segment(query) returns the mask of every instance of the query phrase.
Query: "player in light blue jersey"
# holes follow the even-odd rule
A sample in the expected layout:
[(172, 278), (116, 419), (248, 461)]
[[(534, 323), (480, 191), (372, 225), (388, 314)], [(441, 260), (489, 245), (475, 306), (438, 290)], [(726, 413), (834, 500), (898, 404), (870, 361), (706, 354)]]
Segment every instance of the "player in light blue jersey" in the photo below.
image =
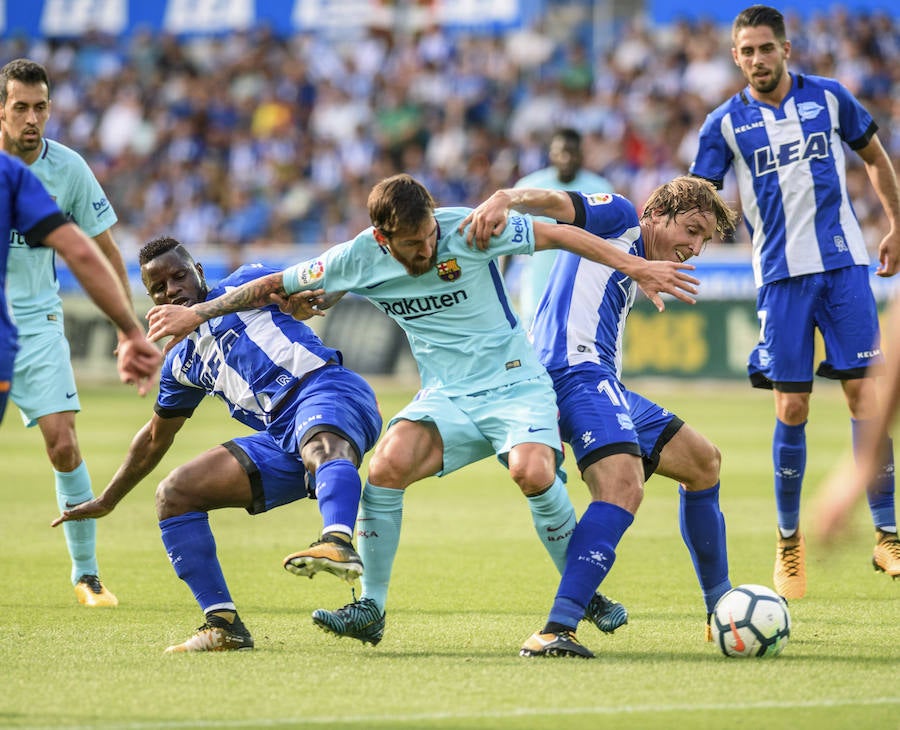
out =
[[(576, 130), (568, 127), (557, 129), (552, 135), (548, 148), (549, 166), (526, 175), (515, 183), (516, 188), (540, 188), (558, 190), (571, 190), (589, 193), (613, 193), (613, 186), (607, 179), (583, 168), (582, 135)], [(522, 257), (522, 283), (518, 311), (524, 325), (530, 325), (547, 282), (550, 271), (557, 255), (557, 251), (540, 251), (529, 257)]]
[(98, 307), (123, 331), (125, 338), (119, 347), (117, 369), (123, 382), (136, 384), (141, 395), (149, 389), (161, 359), (159, 351), (144, 338), (142, 328), (112, 270), (105, 262), (94, 244), (75, 224), (68, 222), (36, 176), (21, 161), (0, 152), (0, 423), (3, 418), (13, 382), (15, 358), (19, 347), (16, 324), (12, 317), (6, 283), (7, 261), (10, 248), (9, 241), (12, 233), (23, 232), (26, 245), (30, 247), (45, 246), (60, 254)]
[[(596, 590), (614, 564), (616, 547), (641, 503), (644, 481), (655, 472), (679, 482), (681, 530), (700, 584), (708, 618), (720, 596), (730, 589), (724, 521), (718, 501), (720, 454), (712, 443), (672, 413), (627, 388), (621, 382), (622, 352), (625, 323), (638, 289), (631, 278), (612, 268), (562, 251), (557, 258), (531, 330), (534, 347), (552, 379), (557, 398), (561, 436), (571, 446), (592, 501), (577, 523), (569, 544), (565, 569), (546, 625), (527, 640), (520, 653), (524, 656), (572, 656), (590, 658), (594, 655), (574, 638), (577, 625)], [(640, 218), (631, 202), (618, 195), (516, 188), (498, 191), (467, 218), (471, 237), (482, 242), (505, 225), (511, 208), (578, 226), (635, 257), (680, 263), (699, 254), (715, 232), (731, 231), (739, 218), (707, 181), (682, 176), (653, 191)]]
[[(12, 309), (20, 334), (20, 351), (16, 360), (14, 382), (10, 396), (19, 409), (27, 427), (39, 426), (54, 474), (57, 501), (60, 511), (93, 498), (90, 475), (80, 452), (75, 423), (80, 404), (66, 336), (53, 248), (28, 247), (21, 232), (15, 230), (10, 236), (10, 253), (7, 272)], [(0, 68), (0, 148), (24, 161), (45, 186), (65, 215), (94, 239), (114, 269), (131, 302), (130, 291), (125, 267), (110, 230), (117, 218), (105, 194), (85, 161), (74, 151), (57, 142), (42, 137), (51, 109), (48, 76), (43, 66), (27, 59), (17, 59)], [(71, 560), (71, 578), (79, 602), (88, 606), (115, 606), (119, 601), (100, 581), (96, 547), (96, 524), (90, 520), (65, 525), (65, 537)]]
[[(242, 506), (251, 516), (314, 494), (323, 520), (322, 537), (306, 550), (286, 556), (283, 565), (291, 573), (311, 577), (321, 569), (352, 582), (363, 572), (362, 562), (351, 542), (360, 499), (361, 481), (357, 470), (365, 453), (373, 446), (383, 425), (373, 391), (359, 375), (341, 366), (341, 353), (324, 345), (312, 330), (275, 307), (222, 317), (201, 326), (167, 354), (154, 415), (136, 435), (121, 467), (99, 497), (63, 514), (55, 523), (106, 515), (162, 460), (183, 425), (206, 395), (223, 400), (234, 419), (256, 431), (213, 448), (171, 472), (156, 489), (157, 513), (164, 546), (177, 575), (188, 584), (205, 616), (205, 624), (185, 642), (169, 647), (166, 652), (239, 650), (253, 648), (253, 640), (237, 612), (222, 571), (208, 517), (209, 510)], [(165, 237), (148, 243), (140, 252), (142, 278), (154, 303), (189, 307), (272, 271), (257, 265), (241, 267), (208, 293), (201, 266), (177, 240)]]
[[(858, 154), (884, 209), (889, 231), (879, 245), (878, 276), (892, 276), (900, 265), (900, 194), (894, 168), (877, 135), (877, 124), (849, 91), (834, 79), (787, 72), (791, 48), (780, 11), (756, 4), (737, 15), (732, 28), (733, 56), (749, 85), (710, 114), (701, 128), (698, 151), (690, 172), (721, 186), (727, 170), (734, 169), (745, 218), (752, 237), (752, 262), (758, 290), (757, 307), (760, 320), (760, 341), (749, 358), (748, 371), (753, 386), (773, 389), (776, 421), (773, 438), (774, 484), (778, 526), (774, 578), (775, 590), (788, 599), (801, 598), (806, 592), (805, 541), (800, 526), (800, 498), (807, 454), (805, 432), (813, 380), (815, 329), (819, 330), (825, 342), (825, 357), (815, 374), (840, 381), (849, 407), (854, 450), (877, 412), (875, 384), (867, 369), (881, 357), (877, 311), (869, 280), (869, 255), (848, 194), (845, 146)], [(900, 550), (895, 515), (893, 445), (887, 441), (882, 452), (888, 456), (868, 496), (876, 534), (873, 565), (892, 576), (900, 576)]]
[[(511, 306), (496, 260), (501, 256), (560, 247), (613, 265), (639, 280), (661, 306), (660, 290), (690, 301), (697, 280), (680, 270), (689, 266), (673, 262), (650, 264), (576, 228), (532, 221), (529, 216), (512, 216), (485, 251), (471, 248), (458, 228), (470, 208), (437, 208), (429, 192), (409, 175), (398, 175), (378, 182), (367, 201), (373, 227), (307, 261), (190, 308), (154, 307), (148, 315), (152, 338), (173, 334), (177, 339), (212, 317), (265, 304), (274, 296), (305, 292), (299, 299), (315, 298), (324, 291), (336, 297), (349, 290), (367, 298), (404, 328), (420, 371), (422, 388), (414, 401), (392, 419), (371, 460), (363, 493), (357, 533), (365, 567), (362, 598), (336, 611), (317, 610), (313, 616), (317, 624), (331, 632), (374, 644), (382, 639), (387, 592), (393, 560), (398, 548), (404, 491), (410, 484), (432, 475), (444, 475), (480, 459), (496, 454), (527, 498), (537, 533), (560, 572), (564, 568), (566, 547), (576, 516), (563, 482), (556, 403), (551, 384)], [(614, 629), (625, 617), (617, 603), (616, 624), (603, 623), (610, 613), (598, 608), (600, 630)]]

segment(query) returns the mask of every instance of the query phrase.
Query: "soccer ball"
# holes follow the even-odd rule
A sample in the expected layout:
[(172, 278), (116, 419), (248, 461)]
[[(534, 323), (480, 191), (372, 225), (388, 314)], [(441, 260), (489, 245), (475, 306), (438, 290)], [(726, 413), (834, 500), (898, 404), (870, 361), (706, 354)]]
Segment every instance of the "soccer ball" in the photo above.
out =
[(788, 641), (790, 633), (790, 618), (785, 600), (766, 586), (746, 584), (735, 587), (726, 593), (718, 600), (710, 620), (713, 641), (727, 657), (774, 657), (781, 653)]

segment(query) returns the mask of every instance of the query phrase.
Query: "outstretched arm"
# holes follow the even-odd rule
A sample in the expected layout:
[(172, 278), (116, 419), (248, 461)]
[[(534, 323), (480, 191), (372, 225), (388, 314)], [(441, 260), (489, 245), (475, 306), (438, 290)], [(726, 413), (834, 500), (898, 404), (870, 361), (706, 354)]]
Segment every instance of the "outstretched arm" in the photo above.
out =
[(70, 510), (66, 510), (50, 524), (54, 527), (66, 521), (102, 517), (110, 513), (127, 494), (154, 469), (171, 446), (175, 436), (186, 420), (186, 417), (162, 418), (155, 413), (150, 421), (135, 435), (125, 459), (102, 494)]
[(152, 308), (147, 315), (149, 326), (148, 336), (151, 341), (156, 341), (168, 335), (174, 337), (165, 346), (166, 353), (204, 321), (230, 313), (265, 307), (272, 303), (272, 294), (286, 299), (287, 295), (283, 287), (283, 272), (277, 272), (248, 282), (214, 299), (198, 303), (190, 307), (174, 305), (159, 305)]
[(847, 459), (830, 473), (818, 493), (815, 514), (815, 530), (821, 540), (830, 541), (836, 538), (845, 527), (854, 506), (874, 481), (887, 456), (884, 450), (900, 405), (900, 353), (896, 352), (900, 344), (900, 298), (892, 305), (887, 317), (885, 331), (890, 349), (885, 361), (885, 369), (880, 381), (878, 410), (876, 416), (867, 426), (857, 447), (854, 460)]
[(684, 271), (694, 269), (694, 265), (665, 261), (650, 261), (640, 256), (633, 255), (582, 229), (571, 225), (546, 223), (534, 220), (535, 251), (554, 249), (566, 250), (588, 259), (611, 267), (625, 274), (635, 281), (660, 312), (666, 308), (659, 294), (667, 293), (686, 303), (694, 304), (699, 280)]
[(535, 188), (509, 188), (499, 190), (473, 210), (461, 223), (458, 230), (462, 233), (466, 228), (466, 240), (470, 246), (474, 245), (481, 250), (488, 249), (490, 237), (501, 233), (506, 228), (509, 211), (514, 209), (524, 213), (552, 218), (558, 221), (570, 223), (575, 220), (575, 208), (569, 195), (564, 191)]
[(132, 304), (110, 264), (101, 254), (96, 243), (71, 222), (57, 228), (47, 235), (45, 242), (59, 253), (94, 302), (114, 323), (120, 332), (120, 343), (117, 351), (119, 376), (123, 382), (136, 384), (142, 396), (150, 389), (162, 359), (160, 352), (145, 338), (142, 328), (133, 311)]

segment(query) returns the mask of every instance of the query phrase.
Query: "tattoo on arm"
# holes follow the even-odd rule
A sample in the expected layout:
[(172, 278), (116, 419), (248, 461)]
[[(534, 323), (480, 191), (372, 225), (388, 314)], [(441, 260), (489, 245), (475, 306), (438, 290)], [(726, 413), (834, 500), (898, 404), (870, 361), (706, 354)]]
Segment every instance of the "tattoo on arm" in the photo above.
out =
[(268, 297), (274, 293), (286, 297), (287, 295), (283, 287), (283, 279), (280, 273), (253, 280), (214, 299), (197, 304), (194, 308), (196, 312), (207, 320), (216, 317), (235, 312), (265, 307), (272, 303)]

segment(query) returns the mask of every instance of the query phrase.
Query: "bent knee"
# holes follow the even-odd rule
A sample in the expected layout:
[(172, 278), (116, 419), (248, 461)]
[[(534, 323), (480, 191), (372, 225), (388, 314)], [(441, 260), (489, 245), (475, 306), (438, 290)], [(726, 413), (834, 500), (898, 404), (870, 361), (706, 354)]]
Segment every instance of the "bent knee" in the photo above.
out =
[(180, 469), (176, 469), (161, 481), (156, 490), (155, 501), (158, 520), (162, 520), (181, 515), (196, 509), (195, 505), (190, 504), (187, 498), (186, 491), (182, 486), (183, 482), (180, 478)]
[(710, 488), (719, 482), (721, 467), (721, 453), (717, 447), (710, 442), (706, 442), (703, 449), (699, 450), (694, 461), (694, 467), (688, 479), (683, 480), (683, 485), (687, 491), (698, 491)]

